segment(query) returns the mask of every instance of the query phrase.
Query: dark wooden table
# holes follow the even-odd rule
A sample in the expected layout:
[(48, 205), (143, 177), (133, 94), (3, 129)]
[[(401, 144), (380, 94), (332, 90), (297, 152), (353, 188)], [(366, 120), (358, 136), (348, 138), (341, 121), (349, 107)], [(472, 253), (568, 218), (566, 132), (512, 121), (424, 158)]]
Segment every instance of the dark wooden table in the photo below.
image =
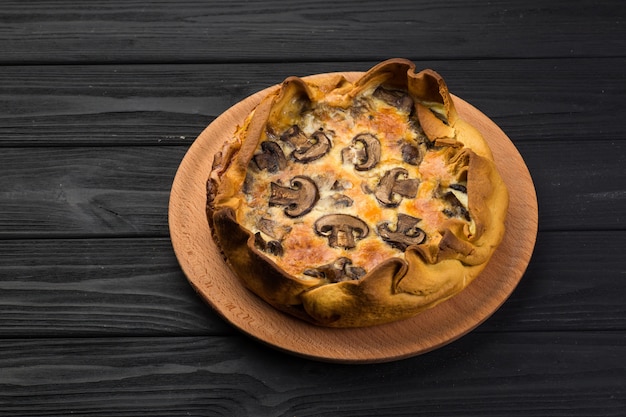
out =
[[(626, 4), (622, 1), (495, 1), (491, 2), (379, 1), (281, 1), (32, 2), (6, 0), (0, 6), (0, 416), (108, 415), (131, 416), (261, 416), (488, 415), (517, 416), (626, 416), (626, 138), (624, 134), (626, 102)], [(437, 350), (404, 360), (370, 365), (340, 365), (304, 359), (272, 349), (240, 333), (202, 302), (185, 279), (170, 244), (167, 213), (169, 193), (176, 170), (192, 142), (215, 117), (247, 96), (289, 76), (334, 71), (361, 71), (390, 57), (404, 57), (444, 75), (452, 92), (478, 107), (507, 133), (526, 161), (535, 183), (539, 204), (539, 233), (533, 258), (520, 285), (500, 310), (470, 334)]]

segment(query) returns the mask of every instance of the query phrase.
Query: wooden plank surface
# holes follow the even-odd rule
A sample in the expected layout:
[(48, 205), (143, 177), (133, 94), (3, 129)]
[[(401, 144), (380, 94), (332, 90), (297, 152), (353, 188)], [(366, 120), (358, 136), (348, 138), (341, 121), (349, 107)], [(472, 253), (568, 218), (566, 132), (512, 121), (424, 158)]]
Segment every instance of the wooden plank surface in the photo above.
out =
[[(147, 236), (168, 236), (167, 209), (171, 185), (178, 167), (187, 150), (186, 146), (138, 146), (134, 147), (38, 147), (26, 152), (19, 148), (4, 148), (0, 154), (0, 238), (26, 237)], [(626, 141), (566, 141), (558, 147), (546, 142), (521, 142), (516, 145), (525, 160), (534, 181), (541, 208), (539, 230), (560, 230), (623, 229), (623, 209), (626, 196), (622, 186), (626, 180), (626, 172), (622, 168), (626, 162)], [(564, 199), (570, 202), (566, 211), (563, 206)], [(604, 162), (588, 164), (590, 160)]]
[[(0, 240), (0, 338), (38, 337), (157, 336), (229, 335), (236, 332), (203, 302), (193, 291), (180, 270), (167, 238), (119, 238), (91, 239)], [(622, 278), (626, 270), (622, 256), (626, 241), (626, 231), (544, 232), (539, 234), (534, 255), (524, 277), (512, 295), (498, 311), (475, 331), (480, 332), (509, 331), (579, 331), (623, 330), (626, 326), (623, 296), (626, 291), (626, 283)], [(593, 249), (603, 247), (601, 254)]]
[[(162, 2), (87, 1), (79, 3), (59, 1), (43, 2), (25, 2), (12, 0), (3, 2), (0, 19), (4, 26), (0, 34), (0, 43), (4, 48), (0, 61), (5, 63), (134, 62), (204, 62), (368, 60), (394, 56), (420, 59), (447, 58), (542, 57), (588, 57), (621, 56), (626, 46), (625, 30), (622, 21), (626, 7), (621, 0), (611, 0), (598, 3), (561, 0), (539, 5), (522, 1), (468, 3), (461, 1), (432, 2), (407, 0), (385, 2), (383, 8), (377, 0), (343, 2), (331, 1), (298, 1), (286, 3), (279, 1), (245, 1), (211, 2), (196, 1)], [(367, 47), (354, 47), (367, 38)]]
[(0, 240), (0, 293), (0, 337), (65, 337), (186, 335), (209, 334), (213, 335), (232, 334), (233, 330), (198, 298), (181, 271), (168, 238), (102, 239)]
[(179, 163), (188, 148), (182, 146), (174, 147), (165, 147), (34, 148), (28, 152), (15, 148), (4, 149), (0, 156), (1, 185), (0, 190), (0, 228), (2, 237), (21, 236), (77, 236), (81, 237), (105, 235), (116, 236), (149, 234), (167, 236), (167, 208), (171, 184)]
[[(82, 2), (6, 0), (0, 5), (0, 330), (0, 416), (18, 416), (333, 415), (626, 416), (626, 388), (624, 284), (626, 153), (621, 117), (626, 89), (626, 3), (620, 0), (535, 2), (518, 0), (485, 2), (373, 1), (138, 1)], [(388, 57), (405, 57), (443, 74), (452, 92), (476, 106), (501, 126), (521, 152), (533, 176), (539, 200), (539, 232), (536, 249), (524, 278), (509, 300), (477, 330), (440, 350), (399, 362), (362, 366), (329, 365), (283, 354), (240, 335), (200, 300), (185, 280), (172, 251), (167, 228), (167, 202), (173, 177), (190, 144), (208, 123), (239, 100), (286, 77), (333, 71), (361, 71)]]
[(618, 332), (549, 332), (473, 334), (439, 350), (420, 356), (392, 363), (356, 366), (319, 363), (283, 354), (243, 337), (196, 337), (53, 339), (5, 339), (0, 349), (0, 408), (8, 415), (49, 416), (134, 415), (167, 416), (314, 416), (348, 415), (369, 416), (390, 415), (539, 416), (553, 415), (582, 416), (621, 416), (625, 410), (626, 369), (623, 360), (626, 350), (624, 335)]
[[(315, 62), (280, 64), (168, 65), (69, 65), (47, 66), (0, 66), (0, 123), (3, 133), (0, 137), (0, 146), (14, 146), (155, 145), (190, 144), (211, 121), (237, 102), (254, 93), (282, 81), (287, 76), (339, 71), (364, 71), (376, 62)], [(418, 68), (432, 68), (441, 73), (453, 93), (474, 105), (498, 124), (516, 144), (521, 141), (588, 140), (624, 140), (623, 130), (613, 121), (623, 105), (623, 97), (626, 93), (626, 57), (583, 59), (464, 60), (461, 66), (455, 60), (415, 61)]]

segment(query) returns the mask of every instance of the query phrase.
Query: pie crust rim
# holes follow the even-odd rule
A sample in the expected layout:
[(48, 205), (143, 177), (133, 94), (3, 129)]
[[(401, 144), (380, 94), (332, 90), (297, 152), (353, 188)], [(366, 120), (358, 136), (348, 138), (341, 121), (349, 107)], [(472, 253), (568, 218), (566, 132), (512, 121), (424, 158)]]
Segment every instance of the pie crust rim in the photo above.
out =
[[(226, 264), (220, 251), (213, 241), (205, 214), (206, 194), (205, 185), (214, 155), (255, 106), (279, 86), (273, 86), (256, 93), (233, 106), (216, 119), (200, 134), (183, 159), (173, 182), (169, 206), (169, 222), (172, 244), (179, 263), (191, 285), (210, 306), (228, 322), (251, 337), (276, 348), (304, 357), (333, 362), (354, 363), (384, 362), (421, 354), (442, 346), (469, 332), (493, 314), (510, 295), (521, 279), (531, 258), (537, 231), (537, 200), (532, 178), (521, 156), (511, 141), (497, 125), (477, 109), (458, 97), (451, 95), (459, 116), (479, 130), (491, 148), (498, 171), (511, 192), (504, 237), (484, 271), (460, 293), (448, 300), (411, 318), (376, 326), (360, 328), (327, 328), (314, 325), (282, 313), (253, 294), (240, 282)], [(325, 78), (341, 75), (352, 82), (365, 73), (359, 72), (343, 72), (319, 74), (302, 78), (320, 82)]]

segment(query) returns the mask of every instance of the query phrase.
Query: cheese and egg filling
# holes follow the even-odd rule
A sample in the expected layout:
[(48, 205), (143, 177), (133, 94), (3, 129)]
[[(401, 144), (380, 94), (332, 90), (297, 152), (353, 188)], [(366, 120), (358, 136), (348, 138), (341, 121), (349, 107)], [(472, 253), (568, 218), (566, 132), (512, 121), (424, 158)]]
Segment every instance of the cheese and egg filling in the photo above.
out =
[[(421, 131), (411, 106), (397, 106), (369, 91), (357, 96), (350, 108), (331, 107), (325, 101), (314, 103), (287, 132), (276, 132), (268, 125), (254, 157), (250, 162), (245, 182), (238, 196), (243, 202), (237, 214), (238, 223), (256, 235), (260, 246), (272, 260), (288, 274), (305, 278), (317, 267), (336, 263), (338, 259), (348, 259), (357, 278), (390, 257), (402, 257), (409, 242), (438, 242), (442, 223), (451, 217), (459, 217), (470, 223), (466, 185), (464, 178), (458, 178), (448, 162), (453, 148), (446, 146), (433, 146)], [(407, 239), (393, 240), (401, 232), (407, 235)]]

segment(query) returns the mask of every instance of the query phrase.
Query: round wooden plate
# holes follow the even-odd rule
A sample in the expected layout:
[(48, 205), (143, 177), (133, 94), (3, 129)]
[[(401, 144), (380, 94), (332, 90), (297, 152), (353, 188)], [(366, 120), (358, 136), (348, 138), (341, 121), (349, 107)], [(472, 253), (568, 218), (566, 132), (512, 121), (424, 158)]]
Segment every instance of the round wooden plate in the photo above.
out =
[[(484, 271), (464, 290), (450, 299), (409, 319), (383, 325), (363, 328), (341, 329), (318, 327), (278, 311), (246, 289), (225, 263), (219, 250), (212, 239), (205, 215), (206, 183), (214, 155), (262, 98), (277, 86), (273, 86), (257, 93), (236, 104), (216, 119), (200, 135), (192, 145), (179, 167), (172, 186), (169, 207), (169, 222), (172, 244), (181, 267), (193, 287), (223, 318), (248, 335), (275, 348), (297, 355), (317, 360), (346, 363), (369, 363), (396, 360), (424, 353), (442, 346), (471, 331), (495, 312), (510, 295), (522, 277), (530, 260), (536, 240), (538, 217), (537, 199), (531, 176), (519, 152), (498, 126), (478, 110), (458, 97), (453, 97), (458, 114), (480, 130), (491, 147), (498, 169), (511, 192), (504, 239)], [(320, 74), (310, 77), (318, 80), (340, 74), (352, 81), (361, 76), (360, 72)]]

